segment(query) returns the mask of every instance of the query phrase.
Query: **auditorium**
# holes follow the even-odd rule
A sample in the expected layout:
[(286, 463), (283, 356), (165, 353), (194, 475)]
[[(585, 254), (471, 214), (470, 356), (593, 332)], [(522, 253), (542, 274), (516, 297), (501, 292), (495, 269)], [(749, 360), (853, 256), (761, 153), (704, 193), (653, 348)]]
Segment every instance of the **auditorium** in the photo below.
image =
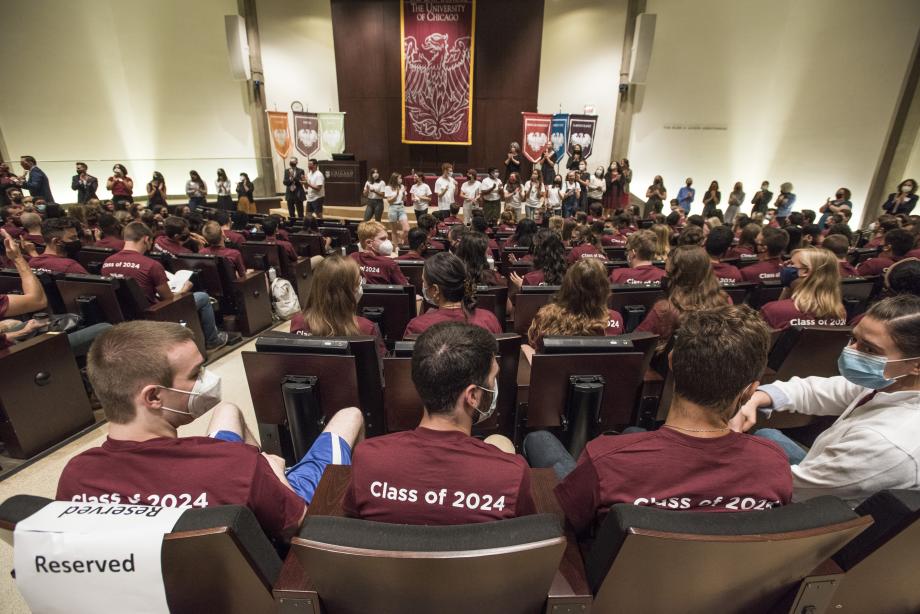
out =
[(3, 5), (6, 78), (0, 99), (0, 609), (12, 613), (547, 614), (912, 614), (920, 610), (920, 1), (906, 0), (38, 0)]

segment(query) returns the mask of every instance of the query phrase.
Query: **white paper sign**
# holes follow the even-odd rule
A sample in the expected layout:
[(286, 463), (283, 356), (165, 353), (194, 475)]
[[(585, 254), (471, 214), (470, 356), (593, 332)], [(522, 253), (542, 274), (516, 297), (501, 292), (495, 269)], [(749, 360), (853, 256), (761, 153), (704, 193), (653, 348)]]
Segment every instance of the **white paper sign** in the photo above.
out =
[(161, 566), (161, 549), (163, 536), (170, 532), (185, 509), (112, 504), (84, 503), (55, 501), (17, 524), (14, 534), (14, 564), (17, 587), (34, 613), (122, 612), (143, 613), (164, 613), (168, 611)]

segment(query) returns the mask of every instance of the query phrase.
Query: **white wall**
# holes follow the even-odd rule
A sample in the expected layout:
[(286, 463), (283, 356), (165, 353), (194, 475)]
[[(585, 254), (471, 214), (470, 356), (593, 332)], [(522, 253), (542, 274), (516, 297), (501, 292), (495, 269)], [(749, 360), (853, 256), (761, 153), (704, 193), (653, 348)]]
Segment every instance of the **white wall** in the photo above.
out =
[[(920, 133), (915, 140), (904, 174), (903, 178), (913, 178), (917, 181), (920, 181)], [(901, 181), (901, 178), (891, 178), (894, 180), (892, 183)], [(893, 186), (891, 190), (895, 189)]]
[(165, 174), (170, 193), (183, 193), (188, 170), (193, 167), (212, 184), (218, 167), (224, 167), (232, 178), (240, 170), (255, 174), (254, 150), (243, 85), (232, 80), (227, 57), (223, 15), (237, 13), (235, 0), (159, 0), (154, 3), (138, 0), (36, 0), (26, 3), (4, 3), (4, 22), (10, 25), (0, 39), (0, 57), (4, 58), (8, 78), (0, 93), (0, 124), (10, 156), (33, 155), (50, 175), (52, 189), (58, 202), (72, 202), (76, 195), (69, 189), (74, 160), (84, 160), (103, 183), (115, 161), (124, 163), (137, 184), (134, 192), (139, 193), (155, 168)]
[(613, 128), (626, 19), (626, 0), (545, 0), (538, 98), (538, 111), (544, 113), (569, 113), (582, 114), (586, 105), (594, 106), (598, 115), (598, 122), (592, 154), (588, 161), (590, 168), (609, 163), (612, 146)]
[[(777, 188), (782, 181), (793, 181), (798, 197), (797, 208), (818, 208), (840, 185), (852, 189), (856, 221), (860, 217), (871, 178), (878, 161), (920, 22), (920, 4), (914, 0), (808, 0), (695, 0), (648, 0), (647, 12), (659, 15), (647, 85), (640, 94), (631, 132), (630, 160), (635, 171), (633, 192), (642, 196), (655, 174), (662, 174), (672, 198), (687, 176), (693, 176), (699, 194), (693, 212), (701, 211), (702, 190), (715, 178), (723, 192), (723, 208), (734, 181), (743, 181), (749, 199), (763, 178)], [(666, 130), (665, 125), (694, 126), (726, 129)]]

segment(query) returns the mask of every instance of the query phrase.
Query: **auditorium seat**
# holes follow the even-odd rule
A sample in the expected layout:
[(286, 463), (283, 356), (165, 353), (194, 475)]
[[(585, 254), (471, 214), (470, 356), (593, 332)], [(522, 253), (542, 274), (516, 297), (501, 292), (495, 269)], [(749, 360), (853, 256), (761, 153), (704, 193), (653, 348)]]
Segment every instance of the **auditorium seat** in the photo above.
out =
[(413, 286), (417, 295), (421, 296), (423, 288), (423, 271), (425, 260), (421, 259), (417, 260), (397, 260), (397, 263), (402, 273)]
[(872, 612), (880, 614), (906, 614), (920, 611), (920, 583), (917, 576), (920, 563), (920, 490), (887, 490), (875, 494), (857, 507), (856, 513), (871, 517), (875, 523), (835, 554), (832, 559), (846, 573), (832, 598), (833, 611), (850, 612)]
[[(222, 612), (233, 614), (269, 613), (277, 611), (271, 590), (281, 570), (281, 560), (250, 510), (242, 506), (231, 505), (202, 508), (190, 508), (182, 514), (172, 531), (163, 537), (161, 560), (166, 597), (170, 611), (175, 613)], [(51, 500), (29, 495), (15, 495), (0, 504), (0, 534), (10, 543), (16, 524), (43, 508)]]
[(774, 281), (761, 282), (758, 287), (752, 290), (748, 297), (748, 303), (753, 309), (758, 310), (767, 303), (774, 301), (779, 300), (784, 288), (778, 280)]
[(266, 271), (270, 268), (274, 268), (277, 274), (290, 282), (293, 286), (301, 306), (304, 305), (309, 294), (310, 278), (312, 274), (312, 270), (309, 258), (299, 257), (296, 262), (290, 262), (278, 244), (261, 241), (248, 241), (242, 245), (240, 250), (243, 256), (246, 268), (261, 271)]
[(506, 330), (507, 318), (507, 310), (508, 288), (505, 286), (495, 286), (477, 285), (475, 291), (476, 307), (490, 311), (494, 314), (503, 330)]
[(551, 300), (552, 296), (559, 290), (560, 286), (547, 286), (522, 286), (520, 291), (515, 297), (515, 308), (513, 318), (513, 331), (526, 338), (533, 319), (538, 311)]
[(401, 614), (410, 612), (523, 614), (542, 611), (566, 544), (558, 518), (551, 514), (538, 514), (501, 521), (468, 525), (436, 526), (388, 524), (341, 517), (308, 516), (299, 535), (292, 540), (292, 549), (314, 586), (326, 614)]
[(501, 259), (498, 264), (499, 270), (502, 274), (507, 276), (508, 272), (508, 267), (512, 264), (511, 259), (512, 254), (518, 261), (528, 254), (530, 253), (530, 247), (525, 247), (509, 246), (501, 249)]
[[(39, 311), (44, 311), (59, 314), (64, 313), (67, 311), (59, 291), (56, 285), (56, 279), (62, 277), (61, 274), (53, 274), (41, 271), (34, 273), (41, 284), (47, 300), (47, 307)], [(22, 294), (22, 280), (18, 272), (14, 269), (0, 269), (0, 294)]]
[(65, 334), (50, 333), (37, 336), (0, 351), (0, 371), (3, 381), (0, 391), (0, 439), (10, 457), (23, 459), (31, 457), (93, 424), (94, 417), (81, 375)]
[(759, 284), (755, 282), (738, 282), (733, 284), (726, 284), (722, 285), (722, 289), (729, 295), (734, 305), (740, 305), (746, 303), (750, 294), (756, 289), (758, 288)]
[(417, 304), (415, 287), (411, 285), (364, 284), (361, 299), (358, 304), (358, 314), (369, 319), (378, 325), (384, 340), (388, 347), (392, 347), (395, 342), (402, 339), (407, 325), (417, 314)]
[[(626, 504), (613, 505), (602, 523), (585, 561), (587, 577), (595, 598), (592, 611), (611, 612), (751, 613), (768, 612), (789, 592), (795, 590), (802, 579), (872, 523), (870, 518), (858, 516), (842, 501), (833, 497), (821, 497), (765, 511), (723, 512), (685, 512)], [(800, 599), (795, 608), (782, 610), (799, 613), (824, 611)], [(738, 508), (743, 510), (748, 500), (737, 501)]]
[(79, 263), (86, 269), (88, 273), (96, 275), (100, 274), (101, 266), (108, 257), (116, 253), (116, 249), (90, 246), (84, 246), (79, 251), (76, 258)]
[(847, 313), (847, 319), (848, 321), (854, 317), (865, 312), (867, 309), (871, 299), (877, 296), (882, 289), (883, 285), (883, 281), (881, 277), (851, 277), (841, 279), (841, 287), (843, 300)]
[(320, 234), (308, 232), (295, 232), (289, 234), (289, 240), (299, 256), (309, 258), (316, 256), (323, 256), (325, 253), (324, 237)]

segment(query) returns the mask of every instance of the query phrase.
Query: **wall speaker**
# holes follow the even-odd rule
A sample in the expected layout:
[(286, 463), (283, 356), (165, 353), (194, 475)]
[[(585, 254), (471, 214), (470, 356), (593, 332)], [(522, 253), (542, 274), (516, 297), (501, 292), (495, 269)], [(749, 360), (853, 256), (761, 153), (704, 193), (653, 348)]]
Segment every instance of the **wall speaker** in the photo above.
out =
[(637, 18), (632, 45), (629, 72), (629, 84), (644, 84), (646, 80), (653, 45), (656, 23), (656, 14), (642, 13)]
[(228, 55), (232, 77), (236, 80), (249, 80), (251, 77), (250, 54), (245, 22), (244, 18), (238, 15), (225, 15), (225, 25)]

